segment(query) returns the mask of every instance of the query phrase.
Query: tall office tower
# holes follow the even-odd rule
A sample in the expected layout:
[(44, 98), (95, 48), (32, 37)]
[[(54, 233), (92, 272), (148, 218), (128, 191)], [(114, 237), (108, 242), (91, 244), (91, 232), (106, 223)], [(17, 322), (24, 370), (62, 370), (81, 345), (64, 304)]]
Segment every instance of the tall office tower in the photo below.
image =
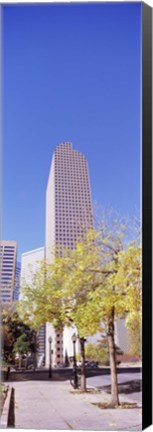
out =
[(14, 301), (17, 301), (19, 296), (20, 282), (21, 267), (21, 263), (17, 261), (16, 266), (15, 279), (14, 294)]
[[(31, 285), (32, 281), (32, 276), (35, 271), (39, 270), (40, 265), (39, 262), (41, 262), (44, 258), (44, 247), (40, 247), (42, 248), (35, 249), (22, 254), (21, 261), (21, 288), (20, 292), (19, 297), (22, 298), (22, 284), (26, 283), (27, 285)], [(38, 367), (43, 365), (45, 361), (45, 325), (41, 326), (38, 332), (38, 341), (37, 360), (37, 365)]]
[(46, 257), (47, 261), (51, 261), (51, 254), (52, 248), (58, 245), (65, 245), (73, 250), (77, 238), (82, 237), (86, 229), (93, 227), (92, 205), (87, 161), (82, 153), (73, 149), (71, 143), (58, 144), (53, 155), (46, 193)]
[[(66, 246), (71, 249), (75, 248), (75, 244), (78, 238), (83, 237), (87, 229), (93, 227), (93, 223), (92, 204), (89, 177), (88, 166), (87, 161), (83, 154), (73, 149), (71, 143), (65, 141), (65, 143), (57, 145), (53, 155), (46, 193), (46, 246), (45, 250), (46, 254), (46, 259), (49, 263), (53, 260), (52, 249), (58, 246), (59, 254), (62, 254), (62, 245)], [(63, 336), (59, 333), (54, 334), (54, 362), (57, 364), (63, 362)], [(47, 325), (48, 331), (46, 333), (49, 337), (49, 325)], [(49, 350), (46, 357), (49, 358)], [(45, 346), (48, 346), (47, 341)]]
[(1, 240), (0, 243), (0, 282), (1, 290), (0, 294), (1, 302), (7, 304), (12, 304), (13, 300), (15, 283), (16, 269), (17, 247), (17, 242), (15, 241), (5, 240)]

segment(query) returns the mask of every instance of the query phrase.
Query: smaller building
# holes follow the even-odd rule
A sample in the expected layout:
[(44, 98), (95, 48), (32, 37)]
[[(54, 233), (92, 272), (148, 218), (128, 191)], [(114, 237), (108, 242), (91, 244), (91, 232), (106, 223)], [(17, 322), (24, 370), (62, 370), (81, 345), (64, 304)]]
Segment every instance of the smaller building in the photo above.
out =
[[(42, 247), (27, 252), (22, 254), (21, 263), (21, 286), (20, 293), (19, 297), (22, 297), (22, 282), (25, 280), (26, 283), (29, 284), (32, 282), (32, 273), (38, 270), (40, 265), (39, 262), (43, 260), (45, 251), (44, 247)], [(46, 326), (44, 325), (40, 327), (38, 334), (38, 338), (37, 363), (38, 367), (44, 365), (45, 359), (45, 344)]]
[(16, 272), (17, 250), (17, 241), (9, 240), (1, 240), (0, 243), (0, 288), (1, 286), (0, 295), (0, 299), (2, 304), (12, 304), (14, 299), (14, 292), (15, 284)]
[(16, 266), (15, 279), (14, 294), (14, 301), (17, 301), (19, 297), (20, 282), (21, 268), (21, 263), (17, 261)]

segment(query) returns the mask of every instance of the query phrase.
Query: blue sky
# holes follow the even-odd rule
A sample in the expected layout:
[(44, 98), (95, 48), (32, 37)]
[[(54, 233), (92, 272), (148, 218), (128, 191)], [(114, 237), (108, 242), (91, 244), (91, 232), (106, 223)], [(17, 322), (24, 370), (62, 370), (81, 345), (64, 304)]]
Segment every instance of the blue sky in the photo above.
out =
[(134, 214), (140, 203), (140, 164), (141, 120), (141, 3), (118, 3), (76, 4), (25, 5), (3, 5), (3, 239), (14, 239), (18, 241), (18, 260), (22, 253), (44, 245), (45, 237), (45, 195), (52, 154), (56, 145), (67, 140), (72, 142), (74, 148), (84, 153), (88, 161), (93, 200), (105, 207), (110, 206), (118, 210), (121, 215)]

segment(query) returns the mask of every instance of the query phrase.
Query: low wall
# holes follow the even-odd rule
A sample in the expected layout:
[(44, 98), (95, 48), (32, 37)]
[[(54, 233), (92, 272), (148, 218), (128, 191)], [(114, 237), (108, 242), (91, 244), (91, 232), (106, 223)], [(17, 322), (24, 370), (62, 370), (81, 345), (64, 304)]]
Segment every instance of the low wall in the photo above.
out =
[(13, 387), (12, 387), (8, 389), (8, 393), (6, 399), (4, 403), (3, 409), (1, 417), (1, 423), (0, 421), (1, 427), (1, 428), (14, 427), (15, 427), (15, 391)]

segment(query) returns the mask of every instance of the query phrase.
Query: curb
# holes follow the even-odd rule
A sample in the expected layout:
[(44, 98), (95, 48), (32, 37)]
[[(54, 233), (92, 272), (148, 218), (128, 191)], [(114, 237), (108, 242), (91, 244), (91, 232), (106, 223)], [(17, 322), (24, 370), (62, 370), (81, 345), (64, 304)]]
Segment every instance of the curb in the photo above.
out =
[(14, 427), (15, 427), (15, 399), (14, 394), (15, 396), (15, 391), (13, 387), (12, 387), (8, 389), (8, 393), (6, 399), (4, 403), (3, 410), (1, 417), (1, 428)]

